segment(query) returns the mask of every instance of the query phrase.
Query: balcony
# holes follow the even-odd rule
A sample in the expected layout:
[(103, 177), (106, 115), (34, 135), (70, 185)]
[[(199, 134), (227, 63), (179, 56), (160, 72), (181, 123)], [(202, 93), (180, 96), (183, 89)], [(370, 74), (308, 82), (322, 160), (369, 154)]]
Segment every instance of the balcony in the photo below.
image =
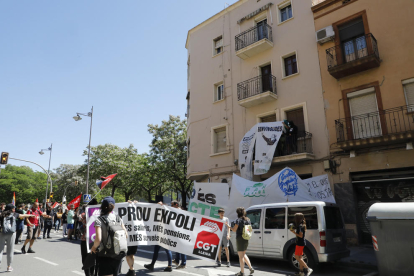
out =
[(237, 89), (238, 101), (241, 106), (246, 107), (250, 107), (271, 101), (277, 100), (276, 79), (273, 75), (261, 75), (237, 84)]
[(335, 146), (343, 150), (351, 150), (370, 147), (412, 142), (414, 139), (414, 105), (408, 105), (366, 114), (335, 120), (337, 142)]
[(273, 47), (272, 29), (269, 25), (265, 24), (261, 24), (247, 30), (241, 33), (235, 37), (236, 55), (243, 60), (258, 54), (264, 51)]
[(326, 54), (329, 74), (338, 79), (367, 70), (381, 66), (380, 65), (380, 61), (376, 38), (371, 34), (367, 34), (333, 47), (326, 50)]
[(277, 164), (298, 162), (303, 161), (314, 160), (315, 156), (313, 155), (312, 142), (312, 134), (306, 131), (302, 131), (297, 133), (296, 137), (294, 136), (284, 136), (285, 138), (282, 137), (277, 146), (273, 160), (273, 164)]

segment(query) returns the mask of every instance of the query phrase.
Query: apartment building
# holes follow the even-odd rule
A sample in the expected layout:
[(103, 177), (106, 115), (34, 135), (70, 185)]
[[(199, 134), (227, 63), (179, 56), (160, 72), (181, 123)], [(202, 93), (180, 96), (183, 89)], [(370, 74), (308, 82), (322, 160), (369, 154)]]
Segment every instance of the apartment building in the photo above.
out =
[(329, 149), (318, 55), (311, 1), (295, 0), (240, 0), (188, 31), (186, 46), (188, 53), (188, 90), (187, 97), (188, 137), (188, 178), (197, 181), (231, 183), (233, 173), (239, 174), (238, 165), (239, 144), (245, 133), (258, 122), (280, 121), (286, 119), (294, 122), (298, 129), (297, 148), (287, 148), (285, 144), (279, 142), (270, 171), (266, 174), (253, 178), (258, 181), (268, 178), (286, 166), (291, 167), (303, 178), (325, 174), (323, 161), (329, 159)]
[(414, 132), (414, 38), (412, 29), (414, 25), (414, 1), (398, 0), (391, 1), (381, 0), (314, 0), (313, 10), (315, 29), (317, 36), (327, 127), (329, 132), (330, 152), (330, 161), (326, 163), (331, 175), (337, 203), (341, 206), (348, 231), (348, 242), (371, 244), (371, 235), (366, 215), (368, 209), (374, 202), (402, 202), (414, 200), (414, 152), (413, 148)]

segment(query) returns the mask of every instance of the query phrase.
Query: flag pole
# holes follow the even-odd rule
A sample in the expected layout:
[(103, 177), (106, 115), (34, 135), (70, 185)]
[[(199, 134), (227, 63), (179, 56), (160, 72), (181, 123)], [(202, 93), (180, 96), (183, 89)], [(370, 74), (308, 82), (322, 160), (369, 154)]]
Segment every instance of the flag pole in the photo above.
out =
[(92, 197), (90, 201), (96, 197), (102, 190), (102, 189)]

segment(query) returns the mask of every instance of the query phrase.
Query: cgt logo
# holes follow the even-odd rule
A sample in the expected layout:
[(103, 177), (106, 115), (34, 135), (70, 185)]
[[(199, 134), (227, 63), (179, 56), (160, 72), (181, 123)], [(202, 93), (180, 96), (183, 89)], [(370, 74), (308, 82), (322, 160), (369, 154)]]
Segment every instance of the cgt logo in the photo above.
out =
[(204, 226), (209, 228), (208, 231), (201, 231), (197, 236), (196, 241), (194, 245), (193, 254), (204, 257), (210, 259), (215, 260), (218, 252), (218, 247), (220, 243), (220, 237), (219, 239), (220, 232), (217, 234), (216, 232), (223, 229), (223, 223), (219, 223), (215, 221), (206, 218), (202, 218), (199, 226)]
[(203, 241), (200, 241), (196, 242), (196, 247), (199, 249), (204, 249), (202, 250), (207, 251), (214, 252), (216, 250), (217, 246), (217, 245), (207, 243), (203, 243)]
[(204, 223), (203, 226), (205, 226), (211, 229), (212, 232), (215, 232), (219, 230), (219, 226), (215, 223), (211, 221), (208, 221)]

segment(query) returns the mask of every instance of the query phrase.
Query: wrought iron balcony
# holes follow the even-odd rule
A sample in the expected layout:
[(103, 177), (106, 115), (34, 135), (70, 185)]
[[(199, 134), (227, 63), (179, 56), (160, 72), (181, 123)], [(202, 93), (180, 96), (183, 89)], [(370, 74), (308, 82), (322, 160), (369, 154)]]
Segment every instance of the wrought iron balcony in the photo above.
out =
[(245, 31), (241, 33), (235, 37), (235, 43), (236, 55), (243, 59), (246, 59), (250, 57), (260, 53), (272, 47), (273, 47), (272, 29), (269, 25), (265, 24), (260, 24)]
[(303, 161), (309, 160), (313, 160), (314, 158), (312, 144), (312, 134), (308, 132), (304, 131), (300, 131), (295, 135), (287, 136), (289, 135), (283, 135), (277, 146), (274, 156), (273, 163), (283, 163)]
[(378, 48), (376, 38), (371, 34), (366, 34), (328, 49), (326, 51), (327, 64), (329, 73), (334, 77), (338, 79), (380, 66), (380, 61)]
[(414, 140), (414, 105), (408, 105), (366, 114), (335, 120), (337, 141), (336, 146), (342, 149), (353, 149), (366, 147), (408, 142)]
[(270, 75), (263, 75), (255, 77), (237, 84), (237, 92), (239, 104), (245, 107), (249, 107), (263, 103), (269, 102), (277, 99), (276, 81), (276, 77)]

